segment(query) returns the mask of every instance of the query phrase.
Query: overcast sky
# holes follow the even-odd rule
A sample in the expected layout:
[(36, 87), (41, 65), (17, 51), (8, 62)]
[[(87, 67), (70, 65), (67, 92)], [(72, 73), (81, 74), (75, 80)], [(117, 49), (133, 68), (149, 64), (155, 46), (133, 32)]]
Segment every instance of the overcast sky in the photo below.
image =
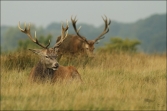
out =
[(103, 22), (101, 16), (105, 14), (106, 16), (112, 20), (119, 22), (125, 23), (129, 23), (134, 22), (140, 19), (144, 19), (154, 14), (162, 14), (166, 13), (166, 1), (1, 1), (1, 25), (3, 25), (16, 26), (20, 20), (21, 23), (26, 22), (30, 22), (36, 25), (37, 26), (41, 26), (45, 27), (51, 23), (56, 22), (60, 23), (62, 21), (70, 20), (71, 15), (77, 15), (78, 21), (78, 23), (83, 23), (92, 24), (96, 26), (103, 24)]

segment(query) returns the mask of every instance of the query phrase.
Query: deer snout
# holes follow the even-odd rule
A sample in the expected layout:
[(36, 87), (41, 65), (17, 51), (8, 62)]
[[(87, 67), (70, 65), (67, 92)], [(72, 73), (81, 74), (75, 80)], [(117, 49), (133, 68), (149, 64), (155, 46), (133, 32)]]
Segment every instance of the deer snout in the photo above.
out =
[(56, 63), (53, 65), (57, 68), (60, 66), (58, 65), (60, 64)]
[(59, 66), (59, 63), (55, 63), (55, 65), (54, 63), (52, 69), (55, 70), (57, 70)]

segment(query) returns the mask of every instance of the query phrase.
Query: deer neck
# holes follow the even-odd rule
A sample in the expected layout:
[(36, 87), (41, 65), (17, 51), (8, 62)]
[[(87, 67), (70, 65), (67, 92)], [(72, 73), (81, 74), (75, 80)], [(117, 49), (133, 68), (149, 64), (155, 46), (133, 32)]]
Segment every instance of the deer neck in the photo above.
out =
[(39, 75), (40, 74), (39, 76), (42, 78), (50, 78), (51, 79), (53, 77), (54, 71), (53, 69), (47, 68), (43, 62), (41, 61), (39, 61), (36, 67), (36, 69)]

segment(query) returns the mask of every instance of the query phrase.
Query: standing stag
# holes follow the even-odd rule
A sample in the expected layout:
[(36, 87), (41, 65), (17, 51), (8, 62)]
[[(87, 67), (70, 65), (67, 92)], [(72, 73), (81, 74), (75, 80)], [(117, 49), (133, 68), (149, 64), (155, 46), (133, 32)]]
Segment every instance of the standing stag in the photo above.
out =
[[(83, 36), (80, 34), (79, 35), (79, 31), (81, 27), (78, 29), (77, 30), (76, 23), (77, 21), (75, 16), (74, 20), (71, 16), (71, 21), (74, 29), (77, 35), (72, 35), (68, 34), (67, 38), (64, 41), (59, 48), (59, 51), (58, 60), (60, 59), (62, 55), (70, 55), (75, 56), (73, 55), (78, 55), (78, 54), (83, 56), (84, 55), (88, 56), (89, 57), (94, 57), (94, 56), (93, 52), (95, 48), (94, 49), (94, 44), (97, 43), (98, 40), (103, 39), (105, 34), (109, 32), (109, 26), (111, 22), (110, 18), (109, 21), (105, 15), (106, 20), (102, 17), (104, 21), (105, 25), (103, 32), (95, 39), (93, 40), (88, 40)], [(57, 39), (56, 44), (61, 38), (61, 37), (60, 35)]]
[(57, 52), (60, 46), (63, 42), (67, 36), (68, 32), (68, 23), (67, 21), (67, 26), (64, 28), (62, 24), (61, 29), (61, 37), (59, 41), (55, 44), (53, 48), (48, 48), (48, 47), (50, 44), (50, 39), (48, 45), (45, 46), (39, 43), (36, 37), (36, 31), (35, 34), (35, 40), (32, 36), (30, 32), (30, 23), (28, 28), (26, 27), (26, 23), (25, 25), (25, 29), (20, 28), (20, 23), (18, 24), (18, 28), (19, 28), (21, 32), (25, 33), (32, 41), (43, 48), (44, 49), (28, 49), (31, 51), (39, 55), (40, 57), (40, 61), (35, 65), (31, 71), (30, 76), (30, 80), (33, 81), (45, 81), (50, 80), (51, 82), (72, 80), (75, 79), (81, 81), (82, 81), (81, 77), (76, 68), (72, 66), (69, 66), (67, 67), (59, 65), (59, 64), (57, 61)]

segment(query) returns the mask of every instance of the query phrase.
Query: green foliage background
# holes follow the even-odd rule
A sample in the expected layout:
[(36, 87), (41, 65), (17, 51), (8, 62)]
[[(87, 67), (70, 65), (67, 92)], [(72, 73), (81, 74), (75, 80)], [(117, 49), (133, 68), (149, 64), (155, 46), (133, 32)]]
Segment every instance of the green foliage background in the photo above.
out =
[[(166, 13), (164, 14), (156, 14), (149, 17), (148, 18), (139, 20), (133, 23), (120, 23), (112, 20), (109, 33), (106, 34), (104, 39), (101, 40), (100, 43), (95, 45), (96, 48), (103, 46), (106, 43), (112, 38), (114, 37), (118, 37), (132, 39), (136, 39), (140, 41), (141, 45), (138, 47), (140, 51), (147, 53), (165, 53), (166, 51)], [(28, 38), (25, 34), (21, 33), (17, 27), (5, 26), (1, 26), (1, 45), (2, 51), (6, 51), (16, 49), (18, 46), (18, 41), (23, 40)], [(51, 46), (55, 43), (57, 38), (60, 34), (61, 24), (59, 23), (52, 23), (45, 27), (46, 28), (41, 27), (37, 27), (36, 28), (34, 24), (31, 25), (31, 31), (33, 36), (36, 29), (38, 39), (41, 35), (45, 37), (49, 35), (53, 35), (52, 36)], [(102, 25), (98, 27), (96, 27), (92, 25), (84, 24), (80, 24), (79, 19), (77, 25), (78, 27), (82, 26), (80, 33), (84, 36), (89, 40), (95, 39), (102, 31), (104, 27), (104, 23), (102, 21)], [(71, 34), (75, 34), (73, 27), (72, 29), (72, 25), (69, 21), (69, 33)], [(21, 27), (24, 28), (23, 26), (25, 25), (21, 24)]]
[(111, 38), (109, 43), (108, 43), (104, 46), (98, 49), (99, 51), (104, 52), (111, 52), (109, 53), (116, 52), (136, 52), (137, 50), (137, 45), (141, 44), (140, 43), (140, 41), (136, 40), (132, 40), (126, 39), (124, 40), (118, 37), (114, 37), (116, 38)]

